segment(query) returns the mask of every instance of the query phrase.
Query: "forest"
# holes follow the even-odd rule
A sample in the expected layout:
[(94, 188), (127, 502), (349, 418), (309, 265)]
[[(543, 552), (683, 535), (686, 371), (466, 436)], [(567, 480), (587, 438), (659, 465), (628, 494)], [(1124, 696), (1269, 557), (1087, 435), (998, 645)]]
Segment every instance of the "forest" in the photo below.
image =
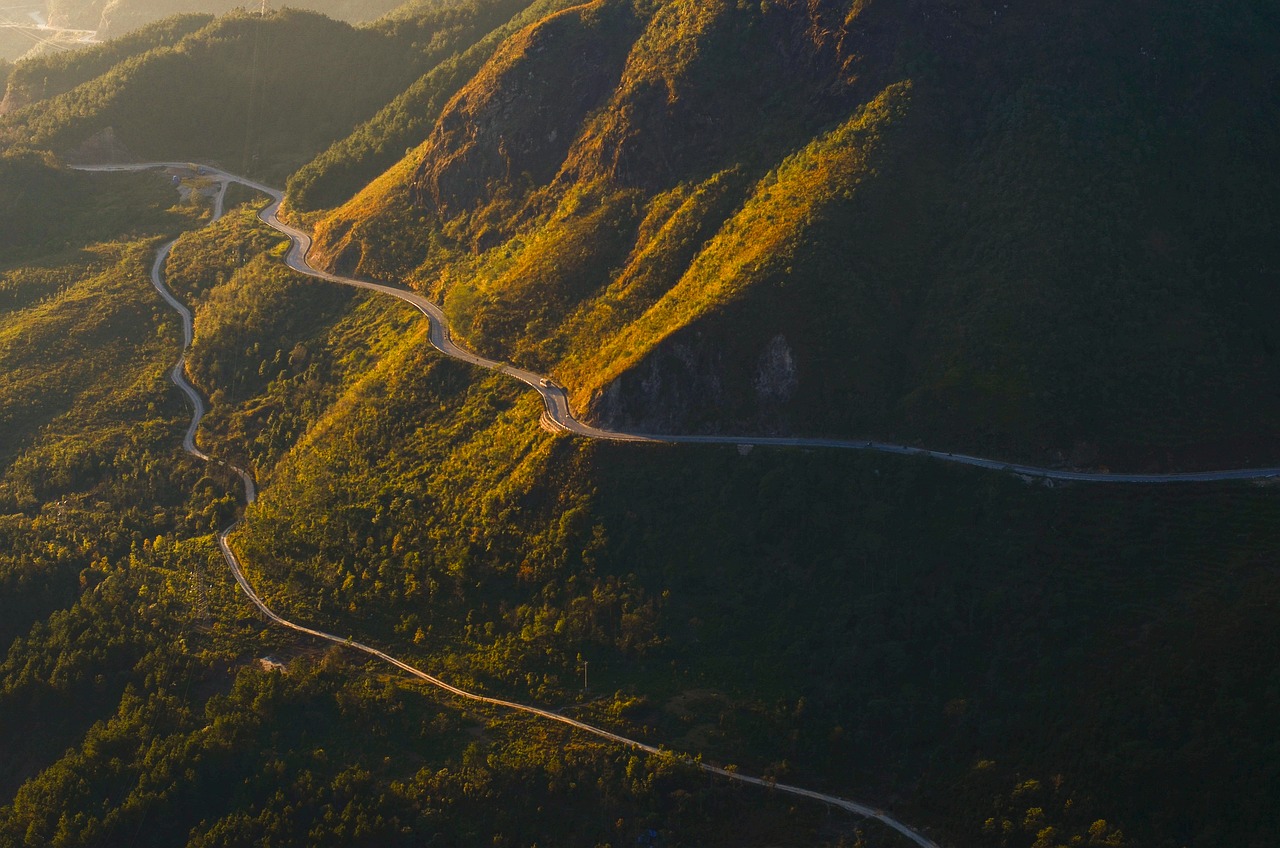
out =
[[(420, 313), (397, 300), (308, 278), (281, 263), (289, 242), (256, 217), (266, 198), (236, 186), (213, 222), (208, 174), (75, 172), (67, 165), (107, 157), (206, 162), (287, 188), (284, 216), (315, 233), (317, 264), (416, 289), (443, 304), (456, 339), (482, 354), (549, 373), (592, 422), (660, 431), (872, 437), (1067, 467), (1150, 471), (1275, 464), (1275, 425), (1275, 114), (1257, 105), (1277, 80), (1277, 11), (1247, 0), (1208, 9), (1157, 1), (1034, 11), (984, 3), (443, 0), (415, 3), (358, 26), (295, 10), (172, 17), (82, 52), (0, 64), (7, 95), (0, 123), (0, 751), (0, 846), (214, 845), (910, 845), (883, 825), (765, 789), (703, 775), (697, 761), (867, 802), (950, 848), (1269, 845), (1280, 831), (1279, 503), (1275, 481), (1149, 486), (1052, 484), (910, 457), (810, 449), (596, 442), (541, 429), (539, 397), (507, 378), (438, 355)], [(238, 591), (214, 535), (243, 517), (229, 541), (265, 602), (290, 619), (378, 647), (460, 687), (560, 712), (662, 748), (651, 756), (528, 717), (461, 701), (336, 646), (270, 626)], [(183, 350), (181, 326), (148, 279), (156, 249), (176, 238), (162, 275), (196, 319), (183, 367), (210, 408), (195, 439), (209, 464), (180, 449), (191, 408), (167, 377)], [(250, 506), (226, 461), (252, 472), (261, 494)]]

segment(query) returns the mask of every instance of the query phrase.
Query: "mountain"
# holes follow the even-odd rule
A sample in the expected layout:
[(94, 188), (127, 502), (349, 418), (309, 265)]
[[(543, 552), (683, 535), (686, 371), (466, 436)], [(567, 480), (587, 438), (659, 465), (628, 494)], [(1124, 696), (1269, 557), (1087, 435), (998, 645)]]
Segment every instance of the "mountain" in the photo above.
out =
[[(1273, 481), (1151, 485), (1047, 484), (996, 471), (865, 451), (604, 442), (544, 430), (540, 399), (510, 379), (436, 354), (420, 313), (394, 299), (305, 277), (282, 266), (288, 242), (255, 218), (263, 197), (233, 186), (221, 221), (209, 221), (207, 173), (82, 174), (58, 164), (77, 155), (216, 160), (288, 187), (284, 214), (316, 235), (315, 262), (421, 290), (445, 306), (454, 337), (481, 353), (548, 374), (567, 387), (575, 410), (600, 424), (668, 432), (837, 434), (1099, 469), (1253, 466), (1275, 458), (1276, 90), (1280, 15), (1267, 3), (1084, 2), (1053, 8), (958, 0), (591, 0), (417, 2), (362, 28), (295, 11), (174, 19), (113, 46), (7, 72), (24, 104), (0, 119), (0, 759), (0, 845), (905, 845), (889, 828), (761, 787), (735, 785), (694, 770), (682, 755), (883, 808), (941, 845), (984, 847), (1271, 845), (1280, 831), (1275, 716), (1280, 708), (1280, 506)], [(280, 615), (381, 649), (460, 687), (553, 710), (664, 748), (653, 756), (435, 689), (260, 618), (230, 575), (214, 534), (243, 517), (229, 538), (253, 586)], [(194, 438), (209, 463), (180, 450), (191, 410), (165, 377), (178, 357), (210, 409)], [(162, 274), (195, 316), (191, 347), (148, 279), (155, 248), (176, 237)], [(225, 461), (247, 468), (260, 487), (253, 505)]]
[(415, 54), (412, 44), (369, 29), (357, 29), (312, 13), (286, 11), (264, 18), (243, 13), (226, 16), (171, 44), (150, 49), (51, 99), (10, 113), (0, 121), (0, 136), (91, 158), (105, 134), (114, 146), (142, 159), (172, 157), (179, 149), (193, 156), (229, 161), (258, 173), (278, 172), (308, 157), (390, 96), (413, 77)]
[[(997, 4), (878, 3), (659, 4), (591, 3), (549, 16), (512, 37), (442, 111), (429, 135), (395, 170), (316, 224), (319, 248), (335, 265), (387, 279), (403, 277), (443, 300), (463, 337), (488, 354), (550, 369), (572, 389), (575, 406), (596, 422), (653, 431), (775, 432), (877, 437), (1035, 460), (1160, 469), (1276, 458), (1276, 336), (1264, 316), (1275, 310), (1274, 203), (1277, 115), (1259, 107), (1277, 91), (1277, 14), (1251, 1), (1190, 10), (1159, 2), (1045, 10)], [(549, 70), (568, 55), (588, 70), (589, 90), (564, 84)]]
[[(48, 15), (50, 24), (59, 27), (93, 30), (103, 39), (117, 39), (154, 22), (177, 16), (196, 14), (221, 15), (240, 7), (258, 12), (260, 5), (247, 6), (223, 0), (48, 0)], [(399, 4), (392, 0), (313, 0), (292, 8), (321, 13), (328, 17), (353, 23), (373, 20), (394, 9)]]
[(212, 16), (202, 15), (187, 15), (170, 18), (140, 29), (127, 36), (75, 51), (46, 53), (25, 59), (14, 66), (10, 76), (5, 81), (5, 93), (0, 105), (0, 114), (8, 113), (28, 104), (60, 95), (111, 70), (118, 63), (158, 47), (169, 45), (208, 24)]

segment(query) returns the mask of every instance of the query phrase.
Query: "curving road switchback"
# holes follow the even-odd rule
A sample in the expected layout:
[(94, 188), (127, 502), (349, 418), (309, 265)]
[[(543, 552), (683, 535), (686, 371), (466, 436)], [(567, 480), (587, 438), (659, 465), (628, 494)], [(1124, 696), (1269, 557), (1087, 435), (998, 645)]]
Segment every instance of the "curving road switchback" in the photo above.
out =
[[(429, 318), (431, 342), (445, 354), (482, 367), (502, 370), (539, 391), (547, 407), (545, 418), (558, 429), (592, 437), (631, 441), (669, 441), (673, 439), (626, 434), (613, 434), (583, 425), (571, 417), (563, 390), (545, 383), (541, 376), (474, 355), (450, 341), (443, 313), (431, 302), (414, 293), (384, 285), (341, 277), (312, 268), (305, 260), (311, 242), (308, 235), (280, 221), (276, 215), (283, 197), (279, 190), (203, 165), (203, 174), (214, 176), (220, 184), (214, 199), (213, 221), (222, 216), (227, 185), (234, 182), (268, 194), (273, 202), (260, 213), (260, 219), (290, 237), (293, 243), (285, 262), (299, 272), (330, 281), (391, 294), (414, 305)], [(372, 646), (292, 622), (274, 612), (254, 589), (228, 539), (244, 521), (243, 516), (217, 534), (217, 543), (238, 585), (260, 614), (278, 626), (367, 654), (462, 699), (537, 716), (631, 748), (653, 754), (674, 754), (654, 746), (545, 709), (474, 693), (452, 685)], [(201, 396), (185, 375), (185, 355), (193, 340), (193, 315), (172, 293), (163, 281), (163, 266), (177, 240), (162, 245), (150, 271), (151, 282), (162, 297), (179, 315), (183, 324), (184, 351), (170, 372), (171, 379), (192, 403), (193, 415), (183, 439), (183, 448), (196, 458), (228, 468), (242, 480), (248, 505), (256, 500), (256, 483), (246, 470), (208, 456), (195, 445), (195, 435), (207, 408)], [(921, 848), (941, 848), (935, 841), (872, 805), (766, 779), (743, 774), (686, 757), (680, 759), (706, 773), (734, 781), (816, 801), (880, 822)], [(80, 171), (128, 171), (191, 166), (187, 163), (145, 163), (133, 165), (77, 166)], [(723, 439), (719, 441), (737, 444), (743, 441)]]
[[(1280, 478), (1280, 467), (1273, 467), (1165, 473), (1121, 473), (1056, 469), (879, 441), (830, 438), (715, 435), (672, 435), (603, 430), (574, 418), (564, 390), (542, 375), (477, 355), (453, 342), (442, 308), (412, 290), (338, 275), (314, 267), (307, 262), (312, 240), (308, 234), (280, 220), (277, 214), (283, 200), (283, 191), (211, 166), (197, 166), (181, 162), (153, 162), (149, 163), (76, 166), (79, 171), (133, 171), (172, 168), (194, 169), (219, 181), (220, 189), (215, 201), (215, 214), (220, 214), (227, 184), (235, 182), (268, 195), (272, 202), (258, 214), (265, 223), (289, 237), (292, 244), (284, 262), (299, 273), (328, 281), (387, 294), (414, 306), (430, 320), (430, 342), (445, 355), (475, 366), (504, 373), (538, 391), (546, 409), (542, 420), (553, 429), (593, 439), (624, 442), (741, 445), (855, 450), (901, 455), (928, 457), (943, 461), (1014, 474), (1025, 478), (1058, 481), (1127, 484), (1189, 483)], [(186, 311), (169, 295), (168, 300), (182, 311)]]

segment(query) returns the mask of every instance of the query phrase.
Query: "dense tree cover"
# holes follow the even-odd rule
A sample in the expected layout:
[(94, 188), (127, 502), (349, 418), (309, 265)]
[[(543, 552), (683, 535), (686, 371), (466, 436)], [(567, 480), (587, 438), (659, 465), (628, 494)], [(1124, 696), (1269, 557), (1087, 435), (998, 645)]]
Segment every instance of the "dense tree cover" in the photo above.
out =
[[(1161, 0), (1034, 9), (979, 2), (938, 7), (886, 0), (872, 3), (601, 3), (589, 8), (632, 13), (645, 22), (620, 74), (588, 57), (591, 77), (614, 88), (600, 109), (563, 84), (542, 63), (562, 50), (588, 56), (605, 41), (550, 15), (509, 39), (444, 108), (423, 143), (347, 204), (317, 222), (318, 251), (334, 265), (387, 279), (407, 279), (445, 302), (471, 344), (496, 356), (550, 368), (574, 391), (575, 406), (602, 422), (651, 430), (765, 430), (889, 438), (1049, 462), (1161, 467), (1276, 461), (1275, 327), (1258, 318), (1275, 311), (1277, 114), (1266, 108), (1280, 75), (1274, 45), (1280, 38), (1276, 9), (1250, 0), (1196, 8)], [(727, 175), (722, 201), (693, 209), (674, 202)], [(882, 115), (874, 130), (847, 133), (868, 112)], [(750, 261), (741, 246), (756, 246), (768, 261)], [(669, 225), (682, 238), (650, 241)], [(642, 275), (650, 285), (633, 293), (627, 285)]]
[[(667, 757), (648, 758), (525, 718), (467, 712), (374, 667), (346, 665), (338, 648), (325, 654), (278, 631), (264, 629), (231, 580), (209, 534), (232, 518), (236, 496), (228, 475), (177, 450), (189, 410), (164, 377), (177, 346), (177, 326), (146, 280), (151, 241), (96, 246), (97, 265), (69, 271), (43, 300), (4, 313), (6, 410), (29, 408), (26, 417), (5, 422), (5, 437), (22, 436), (21, 449), (0, 476), (3, 657), (0, 661), (0, 727), (5, 753), (0, 771), (0, 845), (418, 844), (433, 840), (511, 844), (630, 844), (653, 828), (667, 844), (730, 845), (758, 836), (816, 844), (851, 844), (859, 839), (855, 822), (711, 782)], [(197, 336), (210, 329), (210, 384), (216, 397), (222, 377), (248, 397), (226, 399), (230, 419), (278, 398), (285, 375), (267, 382), (235, 364), (239, 355), (265, 363), (274, 357), (259, 342), (297, 338), (329, 348), (325, 390), (376, 369), (382, 349), (414, 342), (406, 309), (324, 296), (298, 279), (285, 280), (239, 254), (270, 250), (275, 243), (241, 210), (210, 231), (208, 244), (186, 236), (173, 255), (175, 286), (197, 299)], [(50, 368), (72, 396), (66, 413), (14, 401), (13, 391)], [(234, 285), (248, 349), (222, 347), (212, 307)], [(275, 655), (288, 665), (264, 667), (258, 659)]]
[(84, 156), (102, 156), (103, 132), (112, 128), (111, 144), (144, 159), (202, 158), (219, 160), (243, 172), (280, 178), (381, 106), (423, 71), (423, 54), (410, 39), (372, 29), (357, 29), (312, 13), (284, 9), (264, 17), (241, 11), (225, 16), (172, 44), (158, 47), (113, 66), (111, 70), (55, 98), (16, 111), (0, 120), (0, 137), (71, 153), (81, 148)]
[[(156, 179), (141, 181), (118, 175), (92, 175), (70, 171), (55, 165), (48, 155), (27, 150), (13, 150), (0, 154), (0, 252), (0, 267), (5, 269), (33, 257), (74, 250), (92, 241), (152, 232), (159, 228), (180, 226), (191, 210), (168, 208), (175, 196)], [(3, 285), (10, 299), (20, 284), (14, 278)]]
[[(113, 222), (127, 234), (147, 225), (166, 229), (182, 224), (186, 209), (165, 214), (155, 200), (172, 198), (171, 188), (158, 192), (156, 177), (129, 182), (110, 176), (96, 184), (78, 182), (80, 175), (73, 176), (81, 208), (59, 217), (52, 249), (38, 264), (8, 268), (0, 273), (0, 512), (4, 540), (0, 562), (0, 646), (55, 609), (64, 606), (99, 577), (103, 562), (128, 554), (139, 532), (204, 529), (217, 517), (180, 508), (197, 477), (172, 451), (181, 407), (162, 381), (178, 335), (145, 277), (155, 241), (99, 243), (78, 251), (65, 249), (63, 239), (95, 238), (108, 233)], [(85, 214), (90, 226), (77, 230), (78, 215), (97, 211), (98, 218)], [(36, 250), (30, 243), (21, 251), (5, 251), (12, 257)], [(60, 200), (58, 193), (44, 193), (45, 200)]]
[[(50, 17), (64, 26), (98, 30), (101, 38), (119, 39), (151, 23), (186, 14), (222, 14), (238, 8), (259, 8), (252, 4), (236, 3), (230, 0), (99, 0), (48, 0)], [(353, 23), (371, 20), (397, 7), (397, 0), (305, 0), (289, 6), (321, 13), (329, 17)]]
[[(1274, 828), (1270, 790), (1248, 777), (1277, 761), (1266, 719), (1275, 706), (1268, 679), (1245, 671), (1278, 667), (1266, 611), (1275, 595), (1276, 501), (1268, 488), (1048, 489), (989, 475), (897, 459), (781, 452), (582, 445), (534, 430), (537, 406), (498, 377), (481, 379), (427, 351), (421, 326), (381, 327), (384, 359), (325, 412), (303, 442), (285, 456), (235, 544), (269, 602), (300, 620), (389, 646), (460, 683), (549, 704), (577, 700), (585, 660), (596, 691), (620, 691), (622, 700), (583, 703), (584, 715), (677, 748), (838, 791), (910, 798), (906, 810), (942, 826), (965, 845), (1121, 844), (1120, 829), (1142, 844), (1210, 844), (1254, 838)], [(251, 396), (232, 405), (246, 411), (259, 402)], [(1195, 775), (1171, 788), (1168, 774)], [(341, 351), (351, 329), (334, 330)]]
[(56, 96), (107, 72), (118, 63), (158, 47), (169, 45), (210, 23), (211, 15), (187, 14), (172, 17), (143, 28), (124, 37), (114, 39), (79, 50), (63, 52), (48, 52), (25, 58), (14, 66), (12, 74), (4, 87), (3, 111), (11, 111), (22, 106)]
[[(305, 281), (275, 264), (284, 245), (243, 210), (178, 244), (167, 270), (198, 316), (190, 370), (214, 406), (200, 445), (251, 466), (267, 487), (232, 541), (268, 602), (301, 621), (378, 644), (458, 683), (550, 706), (719, 762), (880, 803), (958, 846), (1266, 844), (1280, 828), (1276, 744), (1280, 510), (1272, 485), (1047, 488), (1002, 475), (857, 454), (582, 443), (537, 430), (538, 401), (506, 381), (436, 357), (411, 309)], [(465, 8), (436, 43), (408, 16), (361, 34), (310, 17), (226, 18), (204, 33), (216, 65), (243, 69), (257, 34), (267, 42), (299, 19), (317, 43), (404, 44), (426, 108), (407, 125), (389, 120), (331, 160), (366, 168), (382, 137), (428, 141), (318, 228), (331, 259), (439, 294), (473, 341), (588, 382), (621, 346), (636, 365), (611, 384), (634, 401), (636, 382), (681, 386), (666, 353), (719, 380), (721, 395), (692, 386), (669, 426), (769, 426), (920, 435), (1029, 454), (1086, 436), (1119, 457), (1216, 435), (1268, 439), (1265, 392), (1271, 378), (1273, 114), (1244, 105), (1272, 82), (1275, 10), (1255, 4), (1004, 10), (1003, 5), (902, 3), (620, 3), (601, 0), (549, 24), (535, 15), (506, 47), (482, 39), (426, 84), (425, 69), (478, 35)], [(33, 154), (6, 158), (19, 215), (0, 285), (0, 645), (0, 844), (472, 844), (632, 844), (652, 826), (666, 844), (834, 844), (893, 838), (838, 817), (518, 719), (472, 712), (259, 622), (229, 579), (210, 535), (237, 514), (235, 480), (178, 452), (185, 405), (164, 380), (179, 334), (145, 279), (150, 250), (190, 208), (166, 212), (154, 178), (115, 177), (119, 207)], [(580, 110), (575, 135), (468, 159), (449, 120), (498, 121), (527, 102), (540, 39), (612, 16), (641, 26), (605, 106)], [(155, 125), (139, 101), (60, 124), (69, 139), (110, 113), (124, 139)], [(146, 92), (151, 52), (76, 91)], [(355, 107), (320, 140), (279, 140), (278, 174), (353, 126)], [(427, 176), (475, 178), (435, 209)], [(164, 143), (205, 139), (204, 109)], [(798, 364), (799, 389), (779, 405), (788, 359)], [(1197, 412), (1197, 423), (1167, 412), (1171, 397)], [(55, 228), (20, 228), (69, 207)], [(215, 144), (248, 158), (231, 131)], [(806, 362), (828, 366), (816, 387)], [(1164, 182), (1174, 161), (1187, 182)]]
[[(598, 715), (679, 748), (839, 790), (913, 795), (916, 814), (935, 817), (972, 844), (1057, 845), (1107, 819), (1096, 841), (1117, 840), (1117, 825), (1143, 844), (1199, 844), (1256, 839), (1274, 828), (1272, 791), (1246, 776), (1276, 761), (1265, 718), (1275, 706), (1271, 685), (1244, 672), (1278, 667), (1266, 611), (1275, 594), (1276, 502), (1271, 489), (1051, 490), (984, 474), (887, 459), (780, 452), (585, 446), (535, 432), (536, 402), (512, 396), (496, 379), (473, 383), (459, 366), (433, 360), (412, 337), (283, 463), (236, 543), (272, 603), (300, 618), (399, 648), (486, 690), (557, 704), (575, 695), (586, 659), (598, 687), (636, 698), (622, 715)], [(1035, 775), (1066, 788), (1016, 809), (1015, 786)], [(1175, 671), (1189, 654), (1199, 657), (1186, 674)], [(1171, 790), (1169, 774), (1193, 775)], [(1168, 729), (1153, 737), (1148, 720)]]

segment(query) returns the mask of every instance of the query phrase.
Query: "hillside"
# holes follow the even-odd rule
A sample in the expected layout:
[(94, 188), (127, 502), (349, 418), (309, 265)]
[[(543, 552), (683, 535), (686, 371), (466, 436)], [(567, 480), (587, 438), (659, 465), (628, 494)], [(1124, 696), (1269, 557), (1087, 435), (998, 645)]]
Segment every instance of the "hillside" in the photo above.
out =
[[(1190, 6), (1162, 0), (1031, 8), (972, 0), (589, 0), (423, 0), (362, 28), (297, 11), (174, 19), (83, 55), (0, 70), (25, 103), (0, 119), (0, 799), (0, 846), (190, 845), (801, 846), (900, 848), (908, 843), (876, 822), (695, 771), (680, 754), (882, 807), (947, 848), (1209, 848), (1274, 844), (1279, 833), (1280, 503), (1276, 481), (1190, 485), (1055, 484), (917, 458), (840, 450), (599, 442), (544, 430), (539, 399), (505, 376), (437, 355), (420, 313), (397, 300), (304, 277), (281, 263), (289, 244), (255, 217), (262, 198), (235, 186), (222, 220), (209, 222), (209, 174), (82, 174), (58, 164), (75, 158), (208, 158), (289, 188), (286, 208), (330, 266), (413, 286), (445, 305), (454, 336), (479, 352), (545, 371), (567, 387), (575, 410), (604, 425), (659, 431), (841, 434), (1091, 468), (1158, 470), (1277, 461), (1276, 212), (1280, 12), (1259, 0)], [(670, 750), (647, 756), (540, 720), (465, 701), (260, 618), (233, 581), (214, 534), (244, 516), (230, 539), (256, 589), (281, 615), (385, 650), (456, 685), (556, 711)], [(179, 449), (191, 410), (166, 376), (181, 352), (181, 327), (147, 278), (156, 247), (175, 237), (163, 276), (196, 317), (185, 371), (210, 408), (195, 438), (210, 464)], [(225, 460), (250, 469), (260, 488), (251, 506)]]
[[(197, 307), (191, 372), (215, 407), (199, 439), (205, 451), (251, 463), (265, 490), (234, 542), (267, 600), (292, 617), (389, 648), (459, 684), (542, 704), (755, 773), (876, 800), (954, 846), (1028, 846), (1050, 834), (1114, 845), (1248, 844), (1276, 831), (1274, 790), (1254, 778), (1280, 759), (1272, 738), (1274, 638), (1275, 560), (1280, 551), (1274, 487), (1046, 488), (998, 475), (893, 458), (808, 452), (606, 445), (552, 436), (536, 428), (537, 399), (429, 352), (422, 322), (404, 305), (300, 279), (275, 265), (278, 242), (241, 207), (216, 226), (183, 237), (166, 269), (177, 292)], [(104, 416), (56, 414), (7, 469), (0, 493), (10, 529), (25, 540), (5, 564), (17, 621), (33, 623), (0, 664), (0, 712), (14, 756), (1, 780), (14, 801), (0, 811), (0, 844), (111, 842), (155, 817), (144, 844), (237, 844), (271, 831), (339, 845), (359, 820), (371, 844), (412, 844), (429, 832), (482, 841), (630, 844), (651, 826), (671, 845), (855, 843), (854, 822), (723, 787), (674, 768), (497, 714), (474, 714), (261, 625), (237, 595), (207, 534), (235, 509), (228, 478), (175, 452), (183, 421), (179, 399), (160, 382), (173, 332), (131, 332), (132, 306), (82, 340), (66, 329), (81, 297), (129, 305), (148, 294), (141, 250), (110, 253), (110, 271), (10, 319), (67, 342), (38, 343), (23, 354), (70, 365), (85, 345), (119, 354), (93, 358), (80, 378)], [(580, 694), (582, 662), (590, 663), (592, 698)], [(869, 845), (894, 844), (880, 830), (862, 828)], [(259, 668), (262, 655), (285, 661), (285, 673)], [(127, 351), (140, 344), (151, 361), (128, 365)], [(124, 503), (117, 531), (101, 521)], [(55, 726), (39, 723), (48, 708), (63, 716)], [(300, 777), (281, 793), (280, 771)]]
[[(490, 0), (444, 9), (462, 12), (456, 28), (471, 35), (470, 42), (458, 38), (459, 52), (443, 60), (351, 132), (293, 174), (288, 181), (288, 203), (295, 211), (308, 212), (344, 202), (400, 159), (406, 149), (414, 146), (429, 130), (449, 100), (486, 61), (504, 38), (555, 10), (572, 5), (572, 0)], [(402, 15), (412, 10), (410, 6), (382, 23), (397, 30)]]
[(282, 175), (346, 132), (411, 81), (430, 57), (410, 40), (373, 29), (358, 29), (314, 14), (289, 10), (263, 17), (241, 13), (225, 16), (182, 38), (139, 54), (45, 102), (18, 109), (0, 119), (0, 138), (48, 148), (75, 158), (200, 158), (229, 162), (252, 173)]
[(174, 17), (140, 29), (124, 37), (70, 52), (50, 52), (27, 58), (15, 65), (5, 85), (3, 100), (0, 104), (0, 114), (6, 114), (31, 103), (54, 97), (107, 72), (116, 64), (158, 47), (170, 45), (209, 23), (212, 17), (206, 15), (186, 15)]
[[(673, 844), (732, 845), (763, 835), (775, 842), (833, 843), (856, 834), (856, 822), (829, 823), (818, 806), (798, 811), (782, 801), (712, 785), (669, 757), (643, 757), (526, 719), (461, 707), (452, 700), (269, 630), (247, 610), (209, 536), (236, 512), (232, 479), (224, 470), (197, 462), (177, 449), (189, 410), (164, 377), (178, 349), (178, 323), (154, 293), (146, 274), (158, 235), (195, 224), (196, 207), (165, 214), (173, 192), (166, 177), (112, 175), (82, 193), (83, 201), (130, 227), (151, 220), (151, 229), (93, 243), (56, 255), (5, 271), (0, 306), (0, 445), (0, 647), (0, 796), (0, 845), (239, 845), (268, 841), (315, 845), (418, 845), (437, 834), (468, 844), (620, 844), (659, 826)], [(184, 235), (170, 266), (176, 289), (199, 307), (192, 368), (217, 408), (201, 444), (247, 450), (266, 481), (287, 450), (326, 415), (359, 403), (359, 388), (418, 344), (421, 326), (404, 306), (351, 295), (280, 270), (271, 253), (277, 243), (242, 207), (203, 235)], [(454, 382), (466, 382), (464, 369), (450, 368)]]
[[(1264, 316), (1275, 310), (1277, 115), (1255, 107), (1275, 91), (1280, 23), (1273, 8), (1247, 0), (1195, 10), (1160, 2), (1044, 10), (976, 2), (945, 7), (897, 2), (739, 5), (668, 2), (637, 7), (601, 0), (545, 18), (511, 38), (450, 102), (413, 153), (364, 192), (317, 222), (318, 247), (335, 265), (388, 279), (403, 276), (443, 300), (465, 338), (483, 352), (550, 369), (573, 390), (574, 405), (599, 423), (654, 431), (789, 432), (889, 438), (1040, 461), (1156, 468), (1259, 462), (1277, 457), (1277, 337)], [(554, 56), (572, 54), (588, 69), (589, 92), (556, 81)], [(631, 15), (635, 23), (603, 38), (591, 22)]]
[[(96, 30), (102, 39), (118, 38), (155, 22), (178, 15), (221, 15), (238, 8), (259, 9), (257, 4), (234, 3), (228, 0), (101, 0), (48, 0), (48, 16), (51, 24), (56, 26)], [(292, 8), (317, 12), (328, 17), (353, 23), (374, 20), (399, 5), (395, 0), (308, 0), (298, 4), (287, 4)]]

